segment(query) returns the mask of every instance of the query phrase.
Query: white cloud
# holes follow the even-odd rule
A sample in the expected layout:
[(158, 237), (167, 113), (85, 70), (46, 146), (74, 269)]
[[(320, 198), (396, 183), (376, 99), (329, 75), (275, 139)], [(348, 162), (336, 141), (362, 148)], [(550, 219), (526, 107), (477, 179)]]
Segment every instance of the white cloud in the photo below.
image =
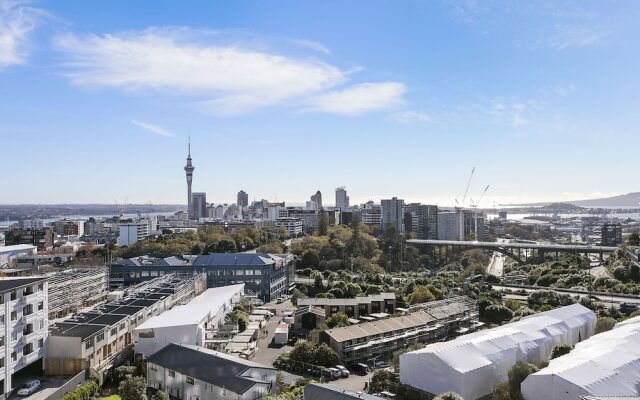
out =
[(412, 123), (427, 122), (431, 120), (431, 117), (426, 113), (418, 111), (402, 111), (391, 116), (395, 121), (406, 124)]
[(574, 85), (570, 84), (571, 85), (559, 85), (553, 88), (553, 92), (560, 96), (564, 96), (563, 97), (568, 95), (576, 89)]
[(171, 29), (148, 29), (144, 31), (117, 35), (93, 35), (81, 36), (70, 34), (57, 37), (54, 42), (55, 47), (70, 57), (66, 74), (75, 85), (112, 87), (129, 91), (153, 91), (202, 97), (206, 104), (214, 108), (210, 111), (217, 114), (236, 114), (262, 107), (274, 105), (299, 97), (322, 92), (346, 81), (346, 75), (339, 69), (323, 62), (298, 59), (254, 50), (231, 44), (212, 44), (202, 43), (207, 33), (175, 28)]
[(329, 49), (320, 43), (315, 41), (304, 39), (292, 39), (291, 41), (295, 44), (296, 44), (300, 46), (305, 47), (317, 52), (329, 55), (331, 52)]
[(152, 124), (135, 120), (131, 120), (130, 122), (135, 125), (149, 132), (159, 136), (170, 137), (176, 136), (174, 133), (159, 126)]
[(521, 102), (512, 100), (507, 101), (501, 100), (495, 100), (487, 112), (487, 113), (493, 116), (498, 122), (507, 124), (515, 128), (519, 128), (529, 123), (525, 117), (525, 113), (528, 111), (527, 105)]
[[(86, 35), (64, 34), (54, 38), (54, 47), (68, 57), (63, 73), (73, 84), (81, 86), (114, 88), (125, 92), (146, 94), (153, 93), (187, 97), (204, 113), (217, 116), (237, 116), (271, 106), (282, 105), (294, 108), (306, 107), (318, 111), (353, 115), (390, 108), (400, 101), (405, 89), (402, 83), (367, 83), (343, 87), (358, 70), (344, 71), (321, 60), (281, 55), (268, 50), (253, 48), (250, 42), (226, 38), (219, 32), (174, 27), (170, 28), (150, 28), (143, 31), (102, 35)], [(318, 43), (306, 40), (294, 39), (297, 44), (325, 54), (329, 51)]]
[(402, 97), (406, 91), (405, 85), (398, 82), (384, 82), (382, 83), (367, 83), (354, 85), (338, 91), (334, 91), (317, 96), (310, 99), (308, 109), (315, 111), (341, 114), (346, 115), (359, 115), (368, 112), (395, 108), (403, 102)]
[(565, 24), (556, 26), (554, 30), (546, 39), (546, 44), (552, 48), (559, 50), (574, 47), (581, 47), (590, 46), (600, 42), (610, 34), (610, 32), (594, 28), (595, 27), (579, 24)]
[(26, 63), (29, 52), (29, 36), (35, 27), (37, 10), (30, 7), (26, 6), (21, 2), (6, 0), (0, 0), (0, 70), (12, 65), (18, 65)]

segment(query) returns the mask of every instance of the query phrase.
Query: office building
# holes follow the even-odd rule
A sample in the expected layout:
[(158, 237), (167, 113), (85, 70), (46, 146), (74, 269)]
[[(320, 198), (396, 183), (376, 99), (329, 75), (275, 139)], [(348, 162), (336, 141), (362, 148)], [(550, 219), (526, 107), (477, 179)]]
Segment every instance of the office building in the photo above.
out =
[(288, 293), (289, 283), (293, 283), (295, 271), (293, 255), (287, 254), (279, 255), (263, 253), (211, 253), (207, 255), (198, 255), (192, 262), (190, 258), (185, 260), (174, 257), (147, 262), (140, 263), (138, 258), (119, 261), (111, 265), (111, 283), (127, 286), (140, 283), (166, 273), (181, 273), (192, 274), (196, 272), (203, 272), (207, 274), (207, 284), (209, 288), (244, 283), (246, 291), (251, 292), (264, 301), (270, 301)]
[(118, 226), (119, 230), (118, 243), (119, 246), (128, 246), (145, 239), (149, 237), (152, 231), (152, 224), (151, 220), (145, 219), (140, 219), (138, 220), (129, 220), (125, 222), (121, 222)]
[(189, 275), (168, 274), (124, 291), (119, 299), (95, 307), (88, 311), (77, 314), (61, 322), (57, 322), (50, 327), (45, 364), (45, 374), (54, 376), (73, 375), (88, 369), (90, 376), (96, 379), (101, 386), (112, 368), (119, 366), (129, 356), (133, 353), (133, 330), (147, 320), (171, 308), (175, 305), (184, 303), (205, 290), (206, 280), (205, 274)]
[(184, 305), (179, 305), (170, 310), (148, 320), (134, 329), (135, 352), (146, 359), (171, 343), (177, 343), (201, 346), (206, 347), (207, 336), (214, 336), (218, 328), (223, 324), (225, 316), (232, 311), (234, 305), (239, 303), (244, 293), (244, 283), (208, 289)]
[(310, 200), (315, 203), (316, 203), (317, 207), (317, 210), (319, 210), (323, 208), (322, 199), (322, 195), (319, 189), (315, 194), (311, 196)]
[(380, 319), (370, 322), (360, 323), (344, 327), (325, 330), (319, 334), (319, 341), (328, 344), (337, 354), (343, 364), (367, 363), (372, 359), (389, 358), (397, 349), (403, 349), (416, 342), (425, 343), (440, 341), (470, 330), (477, 326), (477, 310), (474, 304), (467, 298), (460, 297), (428, 303), (415, 311), (402, 316)]
[(147, 361), (147, 382), (150, 387), (167, 392), (172, 398), (183, 399), (216, 400), (224, 399), (243, 400), (251, 400), (260, 399), (276, 391), (276, 369), (241, 358), (192, 345), (170, 344), (152, 356)]
[(54, 234), (51, 228), (44, 228), (40, 229), (29, 229), (25, 230), (19, 229), (13, 229), (4, 233), (4, 245), (8, 246), (17, 245), (23, 245), (23, 244), (36, 246), (39, 251), (49, 250), (53, 248), (54, 240)]
[(240, 190), (237, 195), (237, 201), (236, 203), (238, 207), (247, 208), (249, 204), (249, 199), (248, 195), (244, 190)]
[(456, 211), (443, 211), (437, 213), (437, 219), (438, 239), (443, 240), (459, 241), (464, 239), (463, 232), (462, 216), (460, 212)]
[(312, 232), (318, 229), (319, 221), (319, 213), (314, 210), (308, 209), (288, 208), (288, 216), (291, 218), (296, 218), (301, 220), (303, 229)]
[(207, 218), (207, 211), (206, 192), (194, 192), (192, 195), (192, 204), (193, 214), (192, 219), (197, 220), (201, 218)]
[(55, 221), (53, 224), (53, 229), (56, 234), (62, 236), (82, 236), (84, 233), (84, 221), (70, 220), (62, 219), (64, 220)]
[(360, 215), (360, 219), (362, 223), (370, 226), (374, 226), (378, 227), (382, 225), (381, 218), (381, 209), (380, 205), (377, 205), (370, 201), (363, 206), (359, 211)]
[(190, 219), (194, 219), (193, 217), (192, 188), (192, 184), (193, 172), (195, 168), (192, 164), (192, 159), (190, 153), (190, 139), (189, 137), (187, 163), (184, 169), (186, 174), (187, 188), (187, 198), (188, 202), (187, 207), (187, 214)]
[(385, 200), (381, 200), (381, 228), (384, 229), (388, 226), (394, 227), (398, 233), (403, 234), (405, 233), (404, 218), (404, 201), (395, 197), (391, 199)]
[(400, 382), (423, 392), (427, 395), (437, 395), (449, 391), (455, 392), (468, 400), (476, 400), (492, 394), (499, 383), (508, 381), (508, 372), (518, 360), (538, 365), (549, 360), (553, 347), (559, 344), (573, 345), (590, 337), (595, 331), (596, 317), (593, 311), (579, 304), (574, 304), (569, 306), (559, 308), (525, 317), (518, 321), (506, 324), (499, 327), (462, 336), (450, 341), (430, 344), (423, 349), (404, 354), (400, 358)]
[(303, 233), (303, 221), (299, 218), (288, 217), (286, 218), (280, 218), (275, 221), (274, 227), (284, 229), (287, 231), (289, 238), (295, 238), (299, 236)]
[(528, 376), (521, 384), (522, 393), (527, 400), (568, 400), (585, 398), (628, 399), (638, 399), (640, 384), (640, 317), (635, 317), (616, 324), (612, 330), (601, 333), (576, 344), (574, 349), (566, 355), (551, 360), (548, 366)]
[(349, 208), (349, 197), (347, 194), (346, 187), (342, 186), (344, 187), (339, 187), (335, 189), (336, 207), (341, 211)]
[(616, 246), (623, 243), (622, 236), (622, 226), (619, 224), (604, 224), (601, 229), (601, 246)]
[(13, 381), (14, 375), (26, 367), (35, 365), (37, 370), (41, 370), (41, 361), (45, 355), (45, 345), (48, 333), (48, 305), (47, 282), (45, 278), (17, 278), (0, 280), (0, 305), (2, 312), (0, 319), (0, 328), (2, 332), (0, 339), (2, 351), (0, 358), (0, 371), (2, 379), (0, 395), (8, 395), (16, 386)]

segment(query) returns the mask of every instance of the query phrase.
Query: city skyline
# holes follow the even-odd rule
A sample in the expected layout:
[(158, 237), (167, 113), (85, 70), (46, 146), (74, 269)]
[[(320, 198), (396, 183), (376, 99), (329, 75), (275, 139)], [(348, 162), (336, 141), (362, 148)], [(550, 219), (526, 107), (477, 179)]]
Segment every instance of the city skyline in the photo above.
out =
[(303, 205), (318, 189), (330, 200), (337, 187), (346, 186), (352, 205), (396, 197), (412, 202), (452, 205), (462, 197), (471, 168), (478, 167), (468, 195), (477, 198), (486, 185), (491, 185), (480, 207), (509, 203), (587, 199), (639, 191), (628, 177), (634, 169), (635, 148), (624, 144), (635, 139), (639, 85), (634, 78), (640, 64), (635, 21), (640, 14), (640, 3), (559, 3), (542, 1), (524, 4), (454, 1), (359, 4), (331, 2), (311, 5), (288, 2), (268, 5), (249, 2), (229, 4), (191, 3), (188, 8), (175, 4), (154, 4), (152, 13), (146, 13), (149, 4), (0, 1), (0, 136), (4, 166), (16, 166), (1, 179), (8, 189), (0, 192), (0, 204), (111, 203), (128, 199), (128, 203), (185, 204), (184, 152), (190, 132), (194, 165), (193, 192), (206, 192), (208, 202), (233, 203), (239, 190), (249, 193), (249, 201), (264, 198)]

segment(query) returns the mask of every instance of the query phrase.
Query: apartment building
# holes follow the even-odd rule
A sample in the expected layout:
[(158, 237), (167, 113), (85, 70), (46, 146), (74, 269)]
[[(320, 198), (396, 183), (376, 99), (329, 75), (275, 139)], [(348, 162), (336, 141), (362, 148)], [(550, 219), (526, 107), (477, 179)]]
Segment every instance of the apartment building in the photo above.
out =
[(404, 348), (416, 342), (427, 343), (443, 340), (474, 330), (479, 326), (477, 322), (478, 314), (474, 302), (465, 297), (456, 297), (449, 299), (428, 303), (415, 308), (415, 311), (403, 316), (394, 317), (327, 330), (319, 333), (319, 341), (325, 343), (338, 353), (341, 362), (345, 364), (366, 363), (376, 359), (391, 357), (394, 351)]
[(96, 268), (75, 268), (57, 272), (47, 275), (48, 281), (49, 309), (48, 315), (50, 319), (60, 318), (74, 312), (83, 307), (87, 307), (105, 299), (108, 292), (108, 268), (104, 267)]
[(374, 314), (378, 314), (382, 313), (391, 314), (395, 313), (396, 309), (396, 298), (395, 293), (383, 293), (376, 295), (364, 296), (352, 298), (305, 298), (298, 301), (298, 307), (309, 306), (316, 307), (324, 310), (327, 319), (333, 314), (339, 312), (346, 314), (349, 318), (358, 319)]
[(123, 362), (133, 351), (133, 329), (152, 317), (170, 309), (175, 305), (184, 303), (203, 291), (206, 284), (205, 274), (189, 275), (168, 274), (127, 290), (120, 299), (95, 307), (89, 311), (77, 314), (61, 322), (57, 322), (50, 327), (45, 363), (45, 374), (50, 375), (73, 375), (88, 368), (92, 377), (102, 384), (109, 370)]
[(1, 325), (0, 348), (0, 375), (2, 382), (0, 395), (7, 395), (14, 389), (13, 378), (15, 374), (24, 368), (42, 360), (45, 354), (45, 344), (48, 332), (47, 310), (48, 306), (47, 283), (46, 278), (32, 278), (0, 279), (0, 321)]
[(152, 356), (147, 361), (147, 381), (149, 386), (166, 392), (173, 398), (180, 400), (218, 400), (222, 399), (245, 400), (252, 400), (259, 399), (276, 392), (276, 368), (260, 364), (237, 357), (192, 345), (170, 344)]
[(131, 220), (127, 222), (120, 222), (119, 226), (118, 246), (128, 246), (148, 237), (154, 229), (152, 221), (148, 219), (141, 219), (135, 221)]
[(303, 232), (303, 223), (302, 219), (298, 218), (290, 217), (285, 218), (280, 218), (275, 221), (275, 227), (285, 229), (290, 237), (294, 238), (300, 236)]

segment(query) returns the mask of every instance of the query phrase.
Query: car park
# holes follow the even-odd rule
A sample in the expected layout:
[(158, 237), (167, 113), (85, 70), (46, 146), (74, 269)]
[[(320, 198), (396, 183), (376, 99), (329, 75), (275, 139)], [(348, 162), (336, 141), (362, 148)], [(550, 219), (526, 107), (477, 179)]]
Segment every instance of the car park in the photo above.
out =
[(33, 380), (27, 382), (20, 386), (17, 393), (19, 396), (26, 397), (31, 395), (37, 391), (40, 387), (42, 383), (38, 380)]

